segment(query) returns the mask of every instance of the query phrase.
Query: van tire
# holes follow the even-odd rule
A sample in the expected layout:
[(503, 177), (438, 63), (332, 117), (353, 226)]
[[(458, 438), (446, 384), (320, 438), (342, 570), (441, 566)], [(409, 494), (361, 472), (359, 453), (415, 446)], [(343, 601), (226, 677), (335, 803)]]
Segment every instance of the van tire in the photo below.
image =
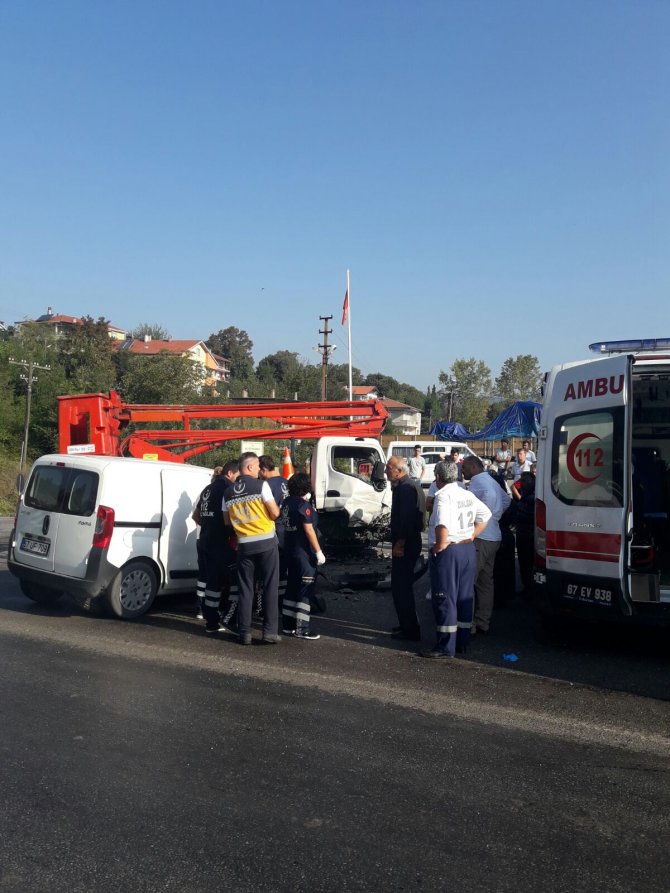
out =
[(135, 619), (146, 613), (152, 604), (156, 595), (158, 587), (157, 573), (148, 561), (138, 559), (129, 562), (122, 567), (105, 593), (105, 603), (112, 616), (128, 620)]
[(37, 583), (21, 580), (20, 587), (24, 595), (41, 606), (48, 607), (56, 605), (61, 598), (63, 594), (61, 590), (49, 588)]

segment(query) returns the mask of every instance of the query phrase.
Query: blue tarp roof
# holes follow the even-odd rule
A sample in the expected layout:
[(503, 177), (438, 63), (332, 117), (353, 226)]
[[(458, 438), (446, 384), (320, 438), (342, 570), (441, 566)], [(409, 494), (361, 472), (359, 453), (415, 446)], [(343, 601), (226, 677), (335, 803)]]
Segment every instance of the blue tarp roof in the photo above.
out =
[(439, 421), (435, 425), (429, 434), (437, 436), (439, 440), (446, 441), (465, 441), (471, 437), (470, 433), (464, 426), (459, 423), (455, 422)]
[(518, 401), (505, 410), (483, 429), (475, 433), (470, 433), (459, 423), (440, 421), (433, 428), (430, 433), (436, 436), (441, 440), (495, 440), (504, 437), (536, 437), (539, 431), (541, 404), (530, 401)]

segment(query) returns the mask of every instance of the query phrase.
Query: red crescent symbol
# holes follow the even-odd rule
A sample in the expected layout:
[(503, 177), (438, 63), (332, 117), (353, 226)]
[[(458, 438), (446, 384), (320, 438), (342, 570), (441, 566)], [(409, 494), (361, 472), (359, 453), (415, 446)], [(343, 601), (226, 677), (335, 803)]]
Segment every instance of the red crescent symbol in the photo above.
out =
[(590, 483), (596, 480), (600, 475), (599, 471), (594, 477), (585, 476), (578, 471), (575, 464), (575, 454), (577, 449), (584, 440), (591, 438), (600, 441), (599, 437), (592, 433), (584, 433), (575, 438), (571, 443), (567, 452), (566, 462), (569, 474), (580, 483)]

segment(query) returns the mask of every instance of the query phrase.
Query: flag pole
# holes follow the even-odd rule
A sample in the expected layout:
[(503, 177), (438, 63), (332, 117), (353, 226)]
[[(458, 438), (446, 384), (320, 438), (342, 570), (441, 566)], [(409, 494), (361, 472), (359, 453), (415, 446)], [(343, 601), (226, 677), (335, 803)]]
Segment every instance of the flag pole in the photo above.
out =
[(350, 282), (350, 272), (347, 268), (347, 285), (348, 307), (347, 319), (348, 323), (348, 347), (349, 397), (349, 401), (353, 401), (352, 376), (352, 358), (351, 335), (351, 305)]

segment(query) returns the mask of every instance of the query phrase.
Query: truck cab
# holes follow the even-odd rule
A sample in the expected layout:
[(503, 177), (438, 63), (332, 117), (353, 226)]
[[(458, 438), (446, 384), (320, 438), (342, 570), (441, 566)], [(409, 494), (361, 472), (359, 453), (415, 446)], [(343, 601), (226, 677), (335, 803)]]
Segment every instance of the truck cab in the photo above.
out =
[(384, 472), (386, 459), (381, 445), (377, 440), (369, 438), (333, 437), (325, 436), (316, 441), (310, 464), (311, 479), (316, 508), (321, 513), (344, 513), (349, 527), (368, 525), (381, 515), (391, 511), (391, 489)]

